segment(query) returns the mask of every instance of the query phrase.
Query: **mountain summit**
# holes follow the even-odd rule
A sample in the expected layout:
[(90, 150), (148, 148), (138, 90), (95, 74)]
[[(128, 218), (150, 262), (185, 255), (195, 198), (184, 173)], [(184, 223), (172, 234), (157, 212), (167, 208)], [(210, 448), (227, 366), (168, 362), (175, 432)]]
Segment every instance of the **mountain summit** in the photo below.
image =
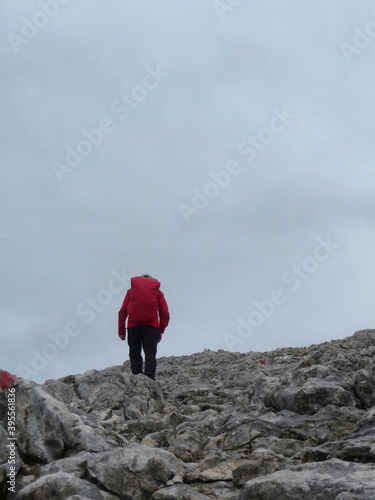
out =
[[(347, 338), (301, 348), (282, 348), (269, 352), (236, 353), (210, 350), (188, 356), (159, 358), (156, 381), (130, 373), (129, 363), (48, 381), (41, 385), (22, 379), (13, 379), (13, 386), (0, 392), (0, 497), (10, 500), (173, 500), (177, 499), (264, 500), (368, 500), (375, 497), (375, 330), (362, 330)], [(9, 402), (15, 400), (15, 433), (13, 441), (9, 434)]]

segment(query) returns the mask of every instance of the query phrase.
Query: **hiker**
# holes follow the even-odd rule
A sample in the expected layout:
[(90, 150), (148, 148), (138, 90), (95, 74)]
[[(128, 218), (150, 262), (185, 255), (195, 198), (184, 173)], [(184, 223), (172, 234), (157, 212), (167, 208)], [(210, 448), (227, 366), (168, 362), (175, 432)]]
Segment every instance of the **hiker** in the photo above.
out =
[[(146, 274), (141, 276), (131, 278), (131, 287), (127, 292), (118, 316), (118, 334), (121, 340), (125, 340), (126, 336), (125, 322), (128, 317), (127, 325), (129, 352), (132, 373), (135, 375), (143, 373), (155, 381), (157, 344), (161, 341), (163, 333), (169, 322), (169, 314), (168, 307), (163, 294), (160, 290), (160, 282), (149, 275)], [(145, 371), (141, 370), (143, 366), (142, 347), (145, 355)]]

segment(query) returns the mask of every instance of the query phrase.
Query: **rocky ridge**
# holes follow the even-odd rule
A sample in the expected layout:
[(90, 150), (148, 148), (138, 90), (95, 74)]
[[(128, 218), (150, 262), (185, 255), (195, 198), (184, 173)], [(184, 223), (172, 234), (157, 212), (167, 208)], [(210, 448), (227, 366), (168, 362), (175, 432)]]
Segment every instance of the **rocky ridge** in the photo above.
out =
[(8, 492), (9, 454), (7, 424), (7, 392), (0, 391), (0, 498), (11, 500), (171, 500), (175, 499), (268, 500), (316, 499), (321, 500), (369, 500), (375, 498), (375, 330), (362, 330), (347, 338), (301, 348), (284, 348), (264, 353), (239, 353), (206, 351), (189, 356), (159, 358), (156, 382), (142, 376), (132, 376), (128, 364), (47, 381), (41, 385), (25, 380), (15, 381), (16, 410), (15, 493)]

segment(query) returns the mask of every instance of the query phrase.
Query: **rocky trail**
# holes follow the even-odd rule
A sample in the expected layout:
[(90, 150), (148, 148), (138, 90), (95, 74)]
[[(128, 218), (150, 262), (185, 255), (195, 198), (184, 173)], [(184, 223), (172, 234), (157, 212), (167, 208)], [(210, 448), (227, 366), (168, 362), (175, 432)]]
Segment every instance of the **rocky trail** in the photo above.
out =
[[(301, 348), (283, 348), (264, 353), (239, 353), (206, 351), (188, 356), (159, 358), (156, 382), (142, 376), (132, 376), (129, 363), (48, 381), (41, 385), (25, 380), (16, 380), (13, 390), (16, 402), (16, 437), (14, 451), (9, 446), (7, 419), (9, 389), (0, 392), (0, 498), (11, 500), (172, 500), (176, 499), (267, 500), (375, 500), (375, 330), (362, 330), (347, 338)], [(15, 492), (9, 491), (10, 455), (12, 450), (15, 472)]]

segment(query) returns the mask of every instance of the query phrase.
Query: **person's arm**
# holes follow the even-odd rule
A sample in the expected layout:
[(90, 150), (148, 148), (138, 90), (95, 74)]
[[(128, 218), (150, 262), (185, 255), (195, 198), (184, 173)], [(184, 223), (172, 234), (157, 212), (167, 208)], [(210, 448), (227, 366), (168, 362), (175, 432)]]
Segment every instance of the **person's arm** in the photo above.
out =
[(118, 334), (121, 339), (121, 340), (125, 340), (126, 335), (125, 326), (125, 322), (128, 315), (127, 308), (128, 308), (129, 300), (129, 290), (126, 295), (121, 308), (118, 315)]
[(160, 334), (164, 333), (165, 329), (168, 325), (170, 318), (168, 307), (165, 299), (163, 293), (159, 290), (158, 299), (159, 314), (160, 328)]

